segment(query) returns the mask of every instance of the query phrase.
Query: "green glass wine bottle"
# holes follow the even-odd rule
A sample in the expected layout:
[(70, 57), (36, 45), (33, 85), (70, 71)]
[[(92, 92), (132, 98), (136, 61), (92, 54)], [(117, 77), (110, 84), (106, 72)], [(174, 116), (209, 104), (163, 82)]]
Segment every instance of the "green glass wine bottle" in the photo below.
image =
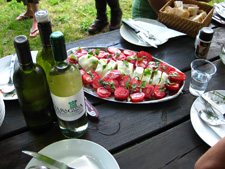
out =
[(17, 55), (19, 64), (19, 67), (15, 71), (13, 76), (13, 80), (18, 98), (27, 125), (31, 130), (39, 132), (47, 128), (53, 123), (52, 119), (51, 110), (51, 98), (47, 81), (45, 73), (43, 69), (38, 65), (33, 63), (30, 50), (28, 38), (24, 35), (20, 35), (14, 38), (14, 46), (16, 50)]
[(55, 61), (55, 67), (52, 68), (49, 75), (48, 82), (55, 111), (58, 118), (59, 125), (63, 135), (68, 138), (77, 138), (82, 136), (87, 130), (88, 124), (87, 119), (87, 115), (85, 107), (82, 79), (80, 72), (78, 68), (72, 64), (68, 62), (65, 44), (65, 39), (63, 33), (59, 31), (53, 32), (50, 36), (50, 41), (52, 48)]
[(37, 20), (38, 24), (38, 27), (42, 44), (42, 50), (38, 52), (36, 59), (36, 63), (40, 65), (44, 70), (46, 74), (47, 80), (49, 72), (54, 65), (54, 60), (49, 38), (50, 38), (50, 34), (52, 33), (52, 29), (50, 20), (49, 19), (48, 11), (42, 9), (35, 12), (35, 16)]

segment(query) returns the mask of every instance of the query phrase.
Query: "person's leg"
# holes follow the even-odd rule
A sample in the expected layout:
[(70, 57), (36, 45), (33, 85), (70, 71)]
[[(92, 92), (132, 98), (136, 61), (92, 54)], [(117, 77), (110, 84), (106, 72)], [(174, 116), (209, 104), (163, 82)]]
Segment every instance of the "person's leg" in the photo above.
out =
[(107, 2), (111, 9), (111, 21), (110, 30), (112, 30), (119, 29), (121, 24), (122, 12), (121, 8), (120, 7), (119, 0), (107, 0)]
[(39, 10), (39, 3), (34, 3), (36, 4), (32, 3), (28, 3), (28, 6), (30, 6), (32, 10), (33, 14), (33, 22), (32, 27), (30, 31), (30, 37), (35, 37), (39, 34), (37, 22), (35, 15), (35, 12)]
[(27, 8), (26, 12), (18, 16), (18, 17), (15, 19), (19, 21), (31, 18), (33, 18), (33, 12), (31, 7), (28, 3), (27, 6), (26, 4)]
[(106, 12), (107, 8), (106, 0), (95, 0), (95, 4), (97, 12), (97, 17), (94, 22), (89, 28), (88, 31), (90, 34), (94, 34), (101, 31), (107, 24), (108, 26), (108, 20)]

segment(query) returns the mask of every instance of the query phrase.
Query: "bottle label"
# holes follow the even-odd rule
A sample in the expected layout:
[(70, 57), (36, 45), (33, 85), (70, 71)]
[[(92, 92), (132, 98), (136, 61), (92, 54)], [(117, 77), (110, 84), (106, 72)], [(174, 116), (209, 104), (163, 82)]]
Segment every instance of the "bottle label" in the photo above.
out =
[(197, 41), (195, 52), (195, 54), (197, 58), (201, 58), (206, 59), (208, 54), (211, 43), (204, 43), (206, 42), (199, 41), (198, 43)]
[(78, 119), (84, 115), (85, 111), (85, 104), (84, 100), (83, 87), (78, 93), (72, 96), (68, 97), (59, 97), (51, 93), (51, 95), (54, 106), (55, 111), (58, 117), (59, 118), (65, 121), (73, 121)]

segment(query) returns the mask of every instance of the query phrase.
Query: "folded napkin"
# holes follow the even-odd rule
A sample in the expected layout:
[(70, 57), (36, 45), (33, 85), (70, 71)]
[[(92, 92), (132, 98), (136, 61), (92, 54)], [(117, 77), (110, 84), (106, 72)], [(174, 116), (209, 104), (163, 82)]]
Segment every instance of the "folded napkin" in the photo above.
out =
[(141, 21), (135, 21), (136, 23), (147, 30), (152, 34), (158, 39), (162, 41), (165, 41), (163, 40), (168, 39), (180, 36), (185, 36), (186, 34), (169, 28), (162, 26), (161, 26), (154, 24)]
[(73, 167), (77, 169), (97, 169), (97, 167), (91, 163), (87, 156), (84, 155), (74, 161), (68, 164), (70, 167)]

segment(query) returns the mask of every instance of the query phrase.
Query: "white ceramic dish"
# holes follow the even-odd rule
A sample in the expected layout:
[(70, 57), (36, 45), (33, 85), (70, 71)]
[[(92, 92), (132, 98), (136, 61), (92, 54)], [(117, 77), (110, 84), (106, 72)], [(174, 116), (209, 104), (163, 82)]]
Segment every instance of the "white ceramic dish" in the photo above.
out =
[[(9, 67), (11, 59), (11, 56), (13, 55), (9, 55), (7, 56), (6, 56), (0, 59), (0, 80), (1, 78), (0, 85), (0, 89), (8, 82), (9, 76), (10, 70), (9, 72)], [(15, 90), (11, 93), (7, 94), (3, 94), (3, 99), (6, 100), (14, 100), (18, 99), (17, 94), (16, 96), (16, 92)], [(36, 56), (38, 52), (39, 51), (31, 51), (32, 56), (34, 64), (36, 61)], [(15, 69), (18, 65), (18, 61), (16, 58)]]
[(221, 17), (225, 19), (225, 7), (224, 9), (221, 5), (221, 7), (215, 6), (216, 11)]
[[(139, 42), (137, 36), (130, 31), (130, 29), (123, 25), (122, 25), (120, 29), (120, 33), (123, 38), (124, 39), (130, 43), (138, 46), (149, 47), (150, 47), (152, 46), (146, 43), (143, 43)], [(156, 20), (144, 18), (140, 18), (136, 19), (133, 20), (137, 21), (142, 21), (144, 26), (145, 28), (146, 26), (146, 30), (147, 29), (151, 27), (150, 23), (151, 24), (159, 26), (166, 27), (165, 25), (161, 23)], [(156, 45), (160, 45), (168, 41), (168, 39), (165, 40), (164, 40), (159, 44)]]
[[(84, 155), (88, 158), (89, 162), (94, 169), (119, 169), (119, 166), (114, 158), (106, 149), (99, 145), (93, 142), (87, 140), (79, 139), (68, 139), (60, 141), (51, 144), (40, 151), (38, 152), (65, 163), (66, 164), (70, 164), (77, 159)], [(40, 161), (33, 158), (27, 165), (26, 168), (27, 169), (31, 166), (36, 165), (44, 165), (50, 167), (51, 169), (55, 168), (45, 163)], [(75, 167), (77, 166), (72, 166)]]
[[(216, 144), (221, 138), (213, 129), (213, 127), (210, 127), (208, 124), (201, 120), (199, 116), (197, 111), (198, 111), (205, 108), (205, 106), (201, 103), (203, 103), (200, 97), (198, 97), (194, 102), (192, 105), (190, 112), (190, 116), (192, 125), (194, 129), (201, 139), (210, 146), (212, 146)], [(225, 100), (218, 98), (218, 105), (224, 108), (225, 108)], [(217, 91), (224, 95), (225, 95), (225, 90), (215, 90)], [(208, 92), (206, 93), (207, 95), (208, 93)], [(211, 91), (210, 92), (214, 92), (212, 91)]]

